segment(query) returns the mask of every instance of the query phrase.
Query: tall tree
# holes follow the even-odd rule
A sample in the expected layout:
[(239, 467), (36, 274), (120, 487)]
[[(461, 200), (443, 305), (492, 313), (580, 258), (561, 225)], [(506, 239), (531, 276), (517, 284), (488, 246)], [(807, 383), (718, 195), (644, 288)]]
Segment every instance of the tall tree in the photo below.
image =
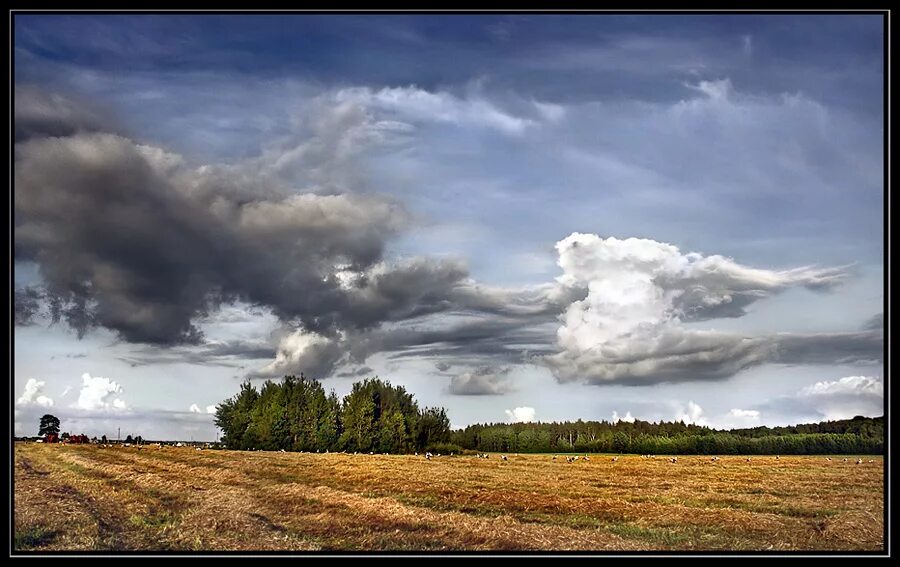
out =
[(38, 435), (42, 437), (51, 434), (58, 435), (60, 428), (60, 420), (56, 417), (50, 414), (46, 414), (41, 417)]

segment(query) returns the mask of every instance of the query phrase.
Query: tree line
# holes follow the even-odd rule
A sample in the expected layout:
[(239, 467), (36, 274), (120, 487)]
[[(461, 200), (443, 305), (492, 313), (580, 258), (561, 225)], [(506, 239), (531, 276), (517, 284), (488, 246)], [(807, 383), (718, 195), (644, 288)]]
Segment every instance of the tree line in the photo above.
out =
[(503, 423), (477, 424), (452, 432), (450, 441), (465, 449), (482, 451), (517, 452), (528, 453), (579, 452), (654, 454), (884, 454), (883, 417), (869, 418), (859, 416), (852, 419), (774, 428), (762, 427), (724, 431), (677, 421), (653, 423), (639, 420), (632, 422), (583, 421), (569, 422), (507, 424)]
[(450, 437), (450, 424), (444, 408), (419, 408), (412, 395), (401, 386), (393, 386), (388, 382), (373, 378), (353, 384), (351, 392), (340, 401), (334, 391), (327, 395), (320, 382), (306, 378), (302, 376), (286, 376), (279, 384), (268, 379), (258, 392), (249, 382), (243, 383), (239, 392), (233, 397), (217, 405), (214, 422), (223, 431), (222, 444), (231, 449), (243, 449), (301, 451), (339, 451), (397, 453), (431, 450), (450, 452), (446, 444)]

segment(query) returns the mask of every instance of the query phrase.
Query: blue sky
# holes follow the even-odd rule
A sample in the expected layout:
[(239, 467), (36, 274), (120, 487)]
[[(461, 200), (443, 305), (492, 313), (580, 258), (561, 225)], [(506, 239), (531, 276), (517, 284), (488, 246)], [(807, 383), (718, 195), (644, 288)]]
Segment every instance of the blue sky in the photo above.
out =
[[(445, 406), (454, 425), (510, 419), (506, 410), (533, 408), (534, 419), (682, 418), (719, 427), (793, 423), (882, 413), (882, 334), (876, 319), (883, 310), (883, 28), (877, 15), (490, 15), (294, 15), (269, 16), (15, 16), (16, 286), (38, 297), (15, 329), (16, 433), (29, 433), (35, 416), (50, 407), (76, 428), (100, 435), (121, 420), (145, 436), (215, 437), (207, 407), (235, 393), (241, 380), (304, 371), (343, 395), (354, 379), (373, 374), (407, 386), (423, 404)], [(52, 298), (63, 306), (61, 321), (53, 324)]]

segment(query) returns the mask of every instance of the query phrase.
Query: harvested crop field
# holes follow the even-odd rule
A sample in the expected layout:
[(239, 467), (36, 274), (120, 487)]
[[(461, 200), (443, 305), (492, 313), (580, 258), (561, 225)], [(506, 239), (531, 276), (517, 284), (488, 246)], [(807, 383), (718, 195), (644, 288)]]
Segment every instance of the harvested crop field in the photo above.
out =
[(14, 550), (219, 550), (476, 551), (583, 550), (606, 551), (645, 550), (883, 550), (883, 458), (864, 457), (860, 466), (854, 457), (751, 457), (727, 456), (714, 463), (707, 456), (679, 456), (675, 464), (665, 457), (597, 456), (570, 463), (550, 455), (510, 455), (508, 461), (465, 456), (426, 458), (406, 456), (218, 451), (168, 447), (116, 448), (15, 443)]

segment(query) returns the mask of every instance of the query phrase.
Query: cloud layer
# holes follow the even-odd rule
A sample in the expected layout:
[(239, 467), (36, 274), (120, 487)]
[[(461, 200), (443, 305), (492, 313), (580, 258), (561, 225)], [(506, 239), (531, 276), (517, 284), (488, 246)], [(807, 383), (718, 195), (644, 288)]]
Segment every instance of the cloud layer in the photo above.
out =
[[(561, 382), (641, 384), (723, 379), (757, 364), (879, 363), (883, 334), (874, 322), (862, 330), (842, 333), (748, 335), (716, 330), (715, 320), (742, 318), (755, 303), (794, 287), (829, 292), (850, 277), (852, 269), (803, 267), (778, 270), (754, 268), (720, 255), (685, 253), (672, 244), (641, 238), (620, 239), (576, 232), (555, 244), (562, 275), (553, 283), (507, 288), (486, 285), (471, 278), (466, 262), (449, 256), (390, 258), (389, 244), (419, 220), (400, 202), (368, 188), (363, 163), (381, 150), (412, 149), (411, 138), (424, 125), (441, 124), (490, 131), (514, 140), (528, 130), (570, 119), (565, 106), (516, 100), (517, 114), (471, 90), (467, 96), (414, 88), (342, 88), (314, 97), (293, 114), (283, 136), (267, 143), (256, 156), (227, 163), (192, 164), (185, 157), (129, 137), (82, 102), (29, 87), (17, 98), (15, 164), (15, 259), (35, 263), (44, 287), (15, 290), (15, 323), (27, 326), (44, 310), (53, 322), (64, 321), (81, 336), (95, 327), (111, 329), (124, 341), (154, 346), (124, 359), (134, 365), (178, 361), (239, 366), (239, 362), (274, 356), (274, 360), (250, 373), (261, 377), (303, 372), (320, 379), (347, 365), (361, 368), (374, 353), (387, 353), (392, 360), (415, 357), (461, 365), (447, 391), (459, 395), (502, 395), (516, 390), (508, 374), (510, 365), (541, 363)], [(267, 309), (279, 322), (270, 342), (206, 341), (197, 322), (236, 302)], [(668, 112), (683, 122), (757, 103), (736, 94), (729, 80), (689, 84), (701, 96), (673, 105)]]

